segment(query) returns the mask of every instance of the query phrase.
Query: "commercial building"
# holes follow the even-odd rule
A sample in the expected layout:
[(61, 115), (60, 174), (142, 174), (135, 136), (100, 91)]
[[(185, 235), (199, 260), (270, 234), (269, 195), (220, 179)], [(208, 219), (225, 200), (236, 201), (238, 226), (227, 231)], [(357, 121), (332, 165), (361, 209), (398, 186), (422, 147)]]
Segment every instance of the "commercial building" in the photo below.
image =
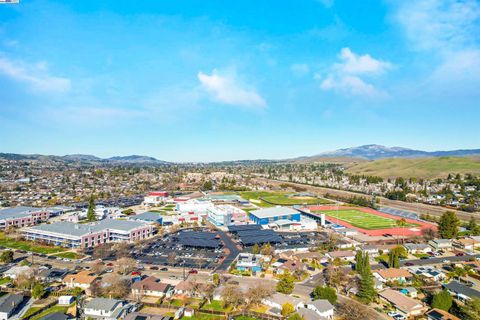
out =
[(0, 229), (5, 229), (11, 227), (15, 227), (20, 228), (22, 227), (34, 225), (40, 222), (47, 221), (50, 215), (49, 211), (41, 208), (22, 206), (13, 207), (2, 209), (0, 211)]
[(142, 222), (145, 223), (152, 224), (157, 223), (161, 225), (163, 221), (163, 219), (162, 215), (158, 212), (150, 211), (149, 211), (134, 215), (129, 217), (129, 220)]
[(166, 191), (158, 191), (154, 192), (150, 192), (147, 196), (144, 197), (144, 204), (147, 205), (157, 205), (169, 199), (169, 193)]
[(221, 226), (242, 225), (247, 223), (248, 221), (247, 215), (245, 211), (231, 205), (217, 205), (207, 208), (207, 213), (208, 221), (217, 226)]
[(300, 212), (289, 207), (285, 207), (277, 206), (278, 207), (265, 208), (253, 211), (250, 212), (249, 217), (254, 223), (262, 225), (267, 225), (271, 223), (275, 222), (279, 220), (283, 220), (300, 221), (301, 217)]
[(94, 247), (100, 244), (112, 242), (131, 242), (145, 239), (152, 236), (153, 229), (152, 225), (136, 221), (118, 220), (107, 219), (102, 221), (90, 224), (79, 224), (68, 222), (60, 222), (29, 227), (22, 229), (24, 237), (28, 240), (37, 241), (41, 241), (59, 246), (74, 248), (79, 248)]
[(175, 209), (177, 212), (184, 213), (207, 214), (207, 209), (212, 208), (213, 208), (214, 204), (210, 201), (197, 199), (190, 199), (190, 200), (179, 202), (176, 203), (176, 207)]

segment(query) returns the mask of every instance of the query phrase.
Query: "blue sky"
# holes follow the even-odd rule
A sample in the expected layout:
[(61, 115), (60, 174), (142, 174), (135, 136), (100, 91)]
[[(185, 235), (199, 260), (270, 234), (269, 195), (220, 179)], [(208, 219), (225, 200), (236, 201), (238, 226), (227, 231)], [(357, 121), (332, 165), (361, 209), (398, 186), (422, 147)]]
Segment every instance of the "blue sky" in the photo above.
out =
[(140, 154), (171, 161), (212, 161), (238, 159), (282, 158), (316, 154), (327, 150), (373, 143), (430, 150), (480, 148), (480, 2), (467, 0), (363, 1), (336, 0), (234, 1), (217, 0), (179, 1), (33, 1), (21, 0), (19, 5), (0, 5), (0, 152), (56, 154), (86, 153), (101, 156)]

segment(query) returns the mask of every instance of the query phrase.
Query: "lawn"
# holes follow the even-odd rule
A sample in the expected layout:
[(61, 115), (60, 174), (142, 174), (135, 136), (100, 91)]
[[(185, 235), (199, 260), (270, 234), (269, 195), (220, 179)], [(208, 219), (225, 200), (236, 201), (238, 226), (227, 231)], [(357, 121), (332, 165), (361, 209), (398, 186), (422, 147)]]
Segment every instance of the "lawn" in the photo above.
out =
[(59, 312), (66, 313), (70, 306), (63, 306), (55, 305), (45, 310), (39, 314), (31, 318), (31, 320), (36, 320), (40, 319), (45, 316), (52, 313)]
[(56, 257), (65, 258), (73, 260), (79, 259), (81, 256), (78, 254), (74, 252), (65, 252), (61, 253), (55, 254)]
[(8, 277), (4, 277), (6, 278), (1, 278), (0, 281), (0, 285), (1, 285), (11, 282), (11, 279)]
[(331, 203), (332, 202), (325, 199), (324, 199), (313, 197), (292, 197), (286, 194), (282, 195), (273, 195), (261, 197), (261, 199), (276, 205), (302, 205), (327, 204)]
[[(357, 210), (351, 209), (353, 210), (326, 210), (314, 211), (317, 213), (323, 213), (328, 216), (334, 219), (329, 219), (335, 222), (335, 219), (338, 219), (348, 223), (356, 227), (369, 230), (382, 229), (397, 227), (396, 220), (391, 218), (381, 216)], [(405, 226), (408, 227), (416, 226), (416, 224), (407, 223)]]
[(224, 316), (214, 315), (203, 313), (197, 313), (190, 317), (182, 317), (182, 320), (217, 320), (224, 319)]
[(49, 254), (58, 253), (66, 251), (65, 248), (37, 245), (32, 242), (28, 241), (18, 241), (8, 237), (2, 232), (0, 232), (0, 246), (13, 249), (17, 249), (32, 252), (43, 254)]
[(231, 310), (231, 308), (224, 308), (222, 302), (218, 300), (212, 300), (210, 304), (205, 304), (202, 308), (202, 309), (207, 310), (220, 311), (227, 312)]

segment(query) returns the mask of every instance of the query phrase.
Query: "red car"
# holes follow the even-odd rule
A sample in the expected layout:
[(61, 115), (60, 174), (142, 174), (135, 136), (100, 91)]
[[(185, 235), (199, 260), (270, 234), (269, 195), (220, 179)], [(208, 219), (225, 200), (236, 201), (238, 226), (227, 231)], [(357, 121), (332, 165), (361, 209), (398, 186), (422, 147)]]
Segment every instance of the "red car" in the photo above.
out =
[(141, 275), (141, 273), (137, 271), (132, 271), (132, 276), (139, 275)]
[(198, 274), (198, 271), (194, 269), (193, 269), (189, 271), (189, 274)]

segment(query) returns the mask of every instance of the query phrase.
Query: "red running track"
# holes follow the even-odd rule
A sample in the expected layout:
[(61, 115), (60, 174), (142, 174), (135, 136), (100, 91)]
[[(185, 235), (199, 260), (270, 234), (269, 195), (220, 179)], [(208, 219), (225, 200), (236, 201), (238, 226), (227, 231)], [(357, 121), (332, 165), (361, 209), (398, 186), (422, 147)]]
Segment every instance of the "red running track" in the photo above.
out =
[[(347, 222), (336, 218), (335, 223), (346, 227), (355, 229), (361, 232), (370, 236), (380, 236), (387, 234), (402, 236), (412, 236), (421, 235), (423, 230), (430, 229), (437, 230), (437, 226), (433, 224), (426, 222), (405, 218), (406, 222), (409, 223), (416, 224), (416, 227), (397, 227), (382, 229), (377, 229), (373, 230), (365, 229), (354, 226)], [(318, 211), (341, 210), (356, 210), (388, 218), (395, 220), (399, 220), (403, 218), (401, 217), (385, 213), (369, 208), (361, 207), (339, 206), (306, 206), (311, 211)]]

